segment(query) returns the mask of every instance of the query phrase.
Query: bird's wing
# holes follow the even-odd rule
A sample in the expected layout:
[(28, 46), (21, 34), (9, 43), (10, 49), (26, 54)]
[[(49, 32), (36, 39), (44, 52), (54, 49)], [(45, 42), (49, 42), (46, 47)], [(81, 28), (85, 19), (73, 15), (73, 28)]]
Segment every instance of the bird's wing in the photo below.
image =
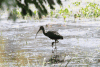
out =
[(45, 35), (51, 39), (63, 39), (63, 38), (58, 32), (54, 31), (49, 31), (46, 33), (47, 34)]
[(47, 34), (58, 36), (56, 35), (60, 35), (58, 32), (54, 31), (48, 31)]

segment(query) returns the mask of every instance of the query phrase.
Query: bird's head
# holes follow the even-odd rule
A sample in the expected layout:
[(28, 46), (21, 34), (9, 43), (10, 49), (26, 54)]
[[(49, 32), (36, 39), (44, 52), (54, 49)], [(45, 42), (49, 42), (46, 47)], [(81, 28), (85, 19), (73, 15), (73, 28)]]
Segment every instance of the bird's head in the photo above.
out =
[(42, 26), (40, 26), (40, 30), (43, 30), (45, 28)]
[(44, 30), (44, 27), (42, 26), (41, 25), (37, 33), (36, 34), (35, 39), (37, 35), (40, 30)]

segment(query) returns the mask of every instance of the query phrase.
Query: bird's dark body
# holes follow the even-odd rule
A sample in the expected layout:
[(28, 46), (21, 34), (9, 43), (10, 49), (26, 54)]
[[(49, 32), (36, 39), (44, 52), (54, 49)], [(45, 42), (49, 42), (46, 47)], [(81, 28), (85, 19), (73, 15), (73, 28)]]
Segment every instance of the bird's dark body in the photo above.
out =
[(38, 33), (41, 29), (43, 32), (43, 34), (51, 39), (56, 40), (54, 41), (56, 42), (52, 42), (52, 48), (54, 43), (55, 43), (55, 47), (57, 42), (58, 43), (59, 42), (58, 39), (63, 39), (63, 35), (62, 37), (58, 32), (54, 31), (49, 31), (46, 33), (45, 34), (45, 30), (43, 26), (40, 26), (40, 28), (36, 34), (36, 37)]
[(51, 39), (55, 40), (62, 39), (63, 39), (63, 35), (62, 37), (58, 32), (54, 31), (48, 31), (45, 35)]

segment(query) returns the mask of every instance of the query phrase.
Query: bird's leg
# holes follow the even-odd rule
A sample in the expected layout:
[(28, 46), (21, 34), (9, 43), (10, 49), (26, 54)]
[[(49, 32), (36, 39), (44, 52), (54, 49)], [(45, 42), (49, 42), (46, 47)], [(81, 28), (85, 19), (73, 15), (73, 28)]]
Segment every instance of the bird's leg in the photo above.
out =
[(55, 40), (55, 49), (56, 53), (55, 53), (57, 56), (57, 50), (56, 43), (59, 41)]
[(56, 42), (52, 42), (52, 46), (53, 48), (53, 44)]
[(56, 44), (57, 43), (60, 41), (56, 40), (55, 41), (55, 49), (57, 49)]
[(60, 41), (56, 40), (56, 44), (57, 43)]
[(55, 44), (55, 49), (57, 49), (56, 45), (56, 41)]
[[(52, 42), (52, 49), (53, 47), (53, 46), (55, 42)], [(54, 50), (52, 50), (52, 53), (54, 53)]]
[(54, 43), (55, 43), (55, 50), (56, 48), (56, 43), (60, 42), (57, 40), (54, 41), (56, 42), (52, 42), (52, 48)]
[(54, 53), (54, 50), (52, 50), (52, 53)]
[(57, 39), (56, 41), (55, 39), (55, 49), (57, 49), (56, 44)]

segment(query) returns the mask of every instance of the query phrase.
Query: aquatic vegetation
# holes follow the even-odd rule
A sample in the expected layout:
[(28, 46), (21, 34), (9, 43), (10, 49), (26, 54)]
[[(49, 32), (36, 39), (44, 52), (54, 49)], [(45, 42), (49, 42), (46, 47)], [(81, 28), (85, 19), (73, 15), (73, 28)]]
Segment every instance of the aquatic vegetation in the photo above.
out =
[(68, 8), (63, 9), (59, 10), (59, 14), (64, 15), (62, 14), (67, 15), (69, 12)]
[[(79, 18), (79, 21), (81, 17), (85, 17), (85, 18), (96, 18), (100, 16), (100, 8), (99, 5), (95, 3), (87, 2), (87, 4), (85, 8), (81, 7), (77, 13), (74, 13), (74, 18)], [(62, 17), (64, 19), (64, 21), (66, 21), (66, 18), (72, 15), (71, 14), (73, 14), (73, 12), (69, 10), (68, 8), (66, 8), (64, 9), (60, 6), (60, 10), (50, 10), (50, 12), (48, 13), (48, 15), (46, 16), (45, 17), (49, 16), (53, 18), (58, 18), (58, 16)], [(21, 17), (21, 12), (19, 11), (19, 9), (15, 9), (11, 12), (11, 15), (14, 15), (12, 17), (15, 18), (14, 20), (16, 20), (16, 18), (20, 18)], [(34, 16), (33, 19), (37, 20), (37, 19), (39, 19), (39, 16), (38, 16), (38, 11), (36, 11), (36, 10), (33, 12), (33, 16)], [(79, 6), (81, 2), (75, 2), (71, 4), (74, 4), (75, 6)], [(31, 18), (30, 15), (28, 12), (27, 15), (25, 16), (25, 19), (28, 19)], [(69, 8), (71, 8), (71, 6), (70, 5), (68, 5)], [(44, 18), (44, 17), (41, 17)], [(8, 10), (9, 11), (9, 10)], [(15, 17), (16, 16), (16, 17)]]
[(59, 14), (56, 14), (55, 18), (58, 18)]
[[(86, 7), (80, 7), (82, 4), (81, 5), (82, 1), (75, 1), (77, 2), (72, 2), (71, 5), (67, 5), (67, 9), (65, 6), (64, 9), (61, 5), (60, 8), (61, 9), (57, 9), (51, 10), (48, 12), (48, 15), (40, 15), (41, 14), (40, 11), (37, 10), (32, 7), (29, 8), (34, 9), (34, 10), (32, 13), (31, 11), (27, 12), (25, 16), (24, 15), (23, 19), (28, 19), (32, 20), (30, 19), (39, 20), (39, 17), (41, 16), (42, 19), (45, 18), (49, 17), (48, 16), (53, 18), (57, 18), (60, 17), (64, 19), (65, 22), (67, 17), (68, 17), (68, 18), (72, 16), (74, 16), (75, 19), (74, 13), (75, 15), (76, 13), (76, 18), (79, 18), (80, 21), (81, 17), (84, 18), (96, 18), (100, 16), (100, 9), (99, 4), (90, 2), (88, 2), (84, 5), (86, 5)], [(22, 16), (22, 12), (20, 8), (13, 9), (12, 12), (11, 10), (7, 8), (8, 13), (10, 10), (11, 12), (9, 14), (9, 15), (8, 19), (12, 19), (11, 18), (15, 21), (17, 18), (21, 18)], [(77, 10), (80, 10), (75, 13), (73, 12), (75, 11), (70, 9), (75, 7), (80, 9)], [(47, 7), (47, 8), (51, 6), (49, 5), (45, 7)], [(0, 9), (1, 11), (1, 7)]]
[(74, 14), (74, 18), (77, 18), (77, 14)]
[(77, 18), (78, 16), (80, 21), (81, 14), (78, 14), (77, 16)]
[(67, 8), (59, 10), (59, 14), (63, 16), (65, 22), (66, 17), (70, 15), (70, 13), (68, 9), (69, 8)]
[(77, 14), (74, 14), (74, 23), (76, 18), (77, 18)]
[(12, 10), (9, 14), (8, 19), (13, 19), (11, 20), (16, 21), (16, 19), (21, 17), (21, 12), (17, 9)]
[(79, 14), (74, 14), (74, 22), (76, 18), (77, 18), (78, 16), (80, 21), (81, 14), (77, 13)]
[(64, 15), (63, 17), (65, 22), (66, 16)]
[(79, 6), (80, 4), (80, 2), (75, 2), (73, 3), (75, 6)]
[(89, 18), (90, 16), (90, 18), (93, 17), (95, 18), (100, 16), (100, 8), (98, 4), (94, 3), (88, 2), (85, 8), (81, 8), (80, 10), (84, 18), (85, 17)]
[(52, 10), (50, 13), (51, 18), (52, 16), (53, 18), (53, 14), (54, 14)]
[(34, 12), (35, 16), (37, 13), (36, 9)]

